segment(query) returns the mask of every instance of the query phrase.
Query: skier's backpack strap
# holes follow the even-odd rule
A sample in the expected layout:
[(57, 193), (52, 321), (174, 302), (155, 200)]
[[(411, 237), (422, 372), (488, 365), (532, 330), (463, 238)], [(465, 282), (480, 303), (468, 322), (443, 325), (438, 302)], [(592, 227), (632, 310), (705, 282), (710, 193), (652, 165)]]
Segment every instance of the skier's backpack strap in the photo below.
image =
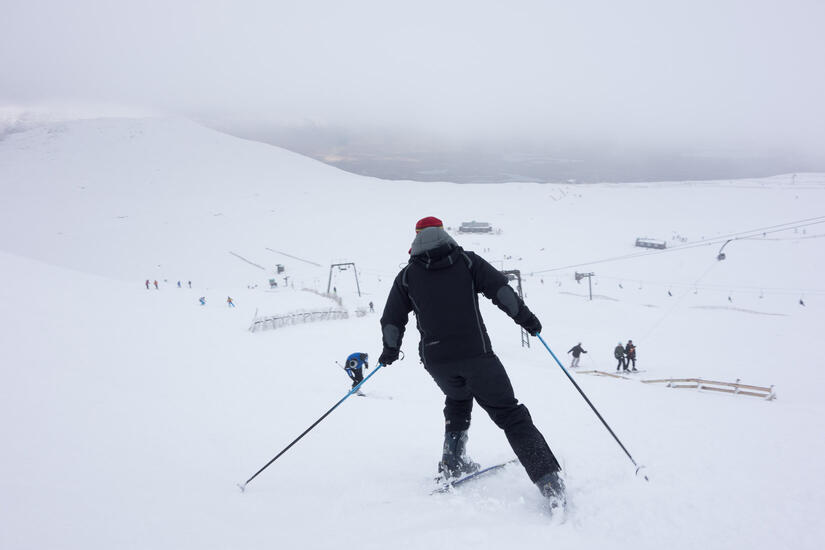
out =
[(472, 266), (473, 264), (472, 260), (466, 252), (462, 249), (461, 254), (462, 256), (465, 260), (467, 264), (468, 269), (472, 270)]

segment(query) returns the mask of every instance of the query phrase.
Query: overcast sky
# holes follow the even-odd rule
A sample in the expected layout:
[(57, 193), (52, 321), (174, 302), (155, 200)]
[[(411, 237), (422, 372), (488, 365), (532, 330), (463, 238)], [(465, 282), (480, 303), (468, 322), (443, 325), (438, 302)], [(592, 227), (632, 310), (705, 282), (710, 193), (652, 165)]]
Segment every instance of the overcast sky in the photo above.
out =
[(352, 128), (373, 127), (430, 132), (450, 139), (528, 137), (581, 140), (613, 140), (642, 145), (784, 147), (825, 152), (825, 0), (664, 0), (490, 1), (408, 0), (174, 1), (0, 0), (0, 106), (103, 105), (216, 120), (289, 124), (314, 123)]

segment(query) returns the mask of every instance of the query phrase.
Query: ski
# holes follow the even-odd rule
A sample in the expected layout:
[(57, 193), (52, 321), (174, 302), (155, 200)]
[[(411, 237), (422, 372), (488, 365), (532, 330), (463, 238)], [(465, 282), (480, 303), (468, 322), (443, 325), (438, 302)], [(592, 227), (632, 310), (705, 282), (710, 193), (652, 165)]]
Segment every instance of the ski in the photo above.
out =
[(363, 392), (360, 390), (353, 395), (355, 395), (363, 397), (367, 397), (371, 399), (392, 400), (394, 396), (378, 393), (374, 393), (372, 392), (368, 394)]
[(475, 480), (501, 470), (507, 466), (518, 462), (518, 459), (512, 459), (512, 460), (484, 468), (460, 478), (448, 481), (438, 482), (441, 484), (430, 493), (432, 494), (437, 494), (449, 492), (452, 488), (460, 486), (470, 481)]

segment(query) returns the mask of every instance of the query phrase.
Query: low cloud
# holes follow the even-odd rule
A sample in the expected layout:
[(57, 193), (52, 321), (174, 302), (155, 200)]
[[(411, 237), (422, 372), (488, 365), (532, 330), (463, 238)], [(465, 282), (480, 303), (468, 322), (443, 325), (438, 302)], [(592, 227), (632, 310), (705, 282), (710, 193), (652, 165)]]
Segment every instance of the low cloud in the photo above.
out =
[(176, 114), (228, 126), (344, 127), (353, 132), (410, 132), (447, 142), (525, 140), (537, 143), (610, 143), (632, 148), (661, 147), (690, 150), (731, 148), (752, 151), (781, 148), (821, 155), (825, 147), (825, 77), (820, 65), (825, 57), (825, 4), (817, 0), (740, 2), (731, 0), (682, 2), (585, 0), (581, 2), (530, 1), (511, 3), (480, 1), (395, 3), (375, 1), (235, 2), (202, 1), (117, 3), (83, 1), (4, 2), (5, 23), (0, 38), (0, 105), (125, 105), (124, 111)]

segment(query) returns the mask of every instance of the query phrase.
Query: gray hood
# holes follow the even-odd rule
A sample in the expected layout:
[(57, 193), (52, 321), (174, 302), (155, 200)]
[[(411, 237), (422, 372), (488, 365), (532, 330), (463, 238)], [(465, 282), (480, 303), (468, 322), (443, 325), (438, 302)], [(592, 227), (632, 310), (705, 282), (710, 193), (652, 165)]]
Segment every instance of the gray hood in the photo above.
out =
[(454, 239), (441, 227), (428, 227), (418, 232), (411, 245), (410, 254), (414, 256), (437, 248), (441, 246), (449, 244), (457, 247), (458, 245)]

